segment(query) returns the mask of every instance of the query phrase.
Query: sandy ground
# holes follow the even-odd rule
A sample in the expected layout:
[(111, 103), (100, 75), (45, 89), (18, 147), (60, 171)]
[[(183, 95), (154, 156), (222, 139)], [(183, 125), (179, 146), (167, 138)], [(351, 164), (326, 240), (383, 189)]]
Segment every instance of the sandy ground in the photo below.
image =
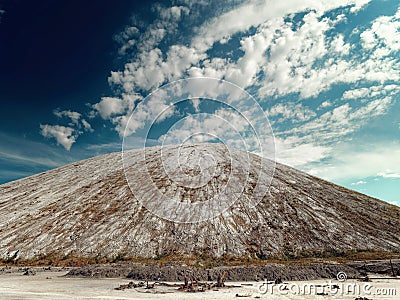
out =
[[(339, 285), (339, 290), (329, 290), (329, 280), (303, 281), (295, 281), (273, 286), (271, 282), (266, 290), (265, 284), (260, 291), (260, 282), (230, 283), (226, 284), (241, 286), (232, 288), (224, 288), (217, 291), (209, 290), (204, 292), (190, 293), (179, 291), (174, 288), (158, 286), (154, 290), (136, 289), (116, 290), (114, 289), (122, 284), (127, 284), (130, 280), (121, 278), (105, 279), (75, 278), (61, 277), (67, 272), (48, 272), (39, 272), (34, 276), (25, 276), (20, 273), (0, 274), (0, 299), (102, 299), (168, 299), (179, 300), (188, 299), (192, 300), (201, 299), (241, 299), (235, 295), (248, 296), (243, 299), (353, 299), (360, 297), (366, 297), (370, 299), (382, 299), (393, 300), (400, 299), (400, 280), (379, 278), (367, 283), (352, 280), (348, 280), (342, 283), (332, 279), (331, 283)], [(360, 289), (360, 292), (351, 292), (354, 286)], [(316, 295), (322, 292), (327, 295)]]

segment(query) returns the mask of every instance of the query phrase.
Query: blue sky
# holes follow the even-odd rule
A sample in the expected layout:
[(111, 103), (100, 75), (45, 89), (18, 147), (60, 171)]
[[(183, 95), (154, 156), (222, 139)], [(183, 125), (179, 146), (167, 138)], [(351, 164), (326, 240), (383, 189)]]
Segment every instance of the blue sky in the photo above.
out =
[[(4, 2), (0, 16), (1, 59), (0, 64), (0, 98), (2, 102), (0, 136), (0, 182), (7, 182), (77, 160), (120, 149), (123, 132), (130, 116), (140, 125), (143, 120), (133, 108), (151, 92), (166, 83), (183, 78), (205, 76), (227, 80), (245, 89), (255, 98), (268, 115), (275, 136), (277, 160), (312, 174), (378, 198), (400, 205), (400, 98), (400, 10), (398, 1), (343, 0), (329, 1), (212, 1), (183, 1), (170, 2), (98, 1), (93, 5), (76, 1)], [(159, 108), (148, 106), (145, 111), (154, 112)]]

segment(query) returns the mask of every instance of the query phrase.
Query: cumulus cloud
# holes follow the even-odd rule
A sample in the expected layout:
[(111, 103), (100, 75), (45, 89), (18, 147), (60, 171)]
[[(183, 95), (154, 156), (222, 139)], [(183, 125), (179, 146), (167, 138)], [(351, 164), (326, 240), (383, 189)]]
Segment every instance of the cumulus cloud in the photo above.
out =
[(350, 49), (351, 47), (349, 43), (345, 43), (344, 41), (344, 37), (342, 34), (338, 34), (333, 40), (331, 44), (331, 49), (336, 52), (344, 55), (348, 55), (350, 53)]
[(126, 55), (129, 51), (133, 49), (137, 42), (138, 36), (139, 38), (140, 30), (135, 26), (127, 26), (121, 33), (117, 34), (114, 38), (116, 42), (120, 44), (120, 49), (119, 47), (118, 53), (121, 55)]
[(366, 182), (362, 180), (359, 180), (359, 181), (351, 183), (351, 185), (355, 186), (359, 185), (363, 185), (367, 183)]
[(60, 118), (67, 118), (69, 121), (68, 126), (58, 125), (50, 125), (48, 124), (40, 125), (40, 134), (46, 138), (53, 138), (56, 140), (57, 144), (63, 146), (68, 152), (71, 148), (72, 144), (74, 144), (79, 136), (83, 134), (84, 131), (90, 132), (94, 131), (89, 122), (82, 117), (82, 114), (74, 111), (68, 110), (61, 111), (59, 108), (53, 111), (54, 115)]
[(134, 24), (129, 25), (120, 33), (113, 38), (120, 44), (119, 53), (121, 55), (126, 55), (135, 52), (133, 51), (145, 52), (154, 49), (164, 38), (168, 34), (170, 34), (177, 30), (179, 21), (181, 20), (183, 16), (188, 15), (190, 11), (189, 7), (185, 6), (179, 6), (165, 7), (159, 4), (155, 4), (152, 9), (157, 12), (157, 17), (153, 23), (144, 25), (134, 19)]
[(376, 49), (377, 53), (374, 54), (381, 58), (389, 54), (392, 52), (396, 52), (400, 50), (400, 8), (395, 15), (391, 16), (382, 16), (377, 18), (372, 24), (371, 28), (364, 31), (360, 36), (362, 40), (364, 48), (369, 49)]
[[(132, 134), (144, 126), (144, 122), (155, 119), (160, 113), (164, 112), (158, 119), (158, 121), (162, 121), (162, 119), (167, 117), (174, 113), (174, 110), (168, 110), (169, 105), (165, 104), (162, 98), (153, 97), (145, 106), (141, 105), (136, 108), (137, 104), (143, 100), (143, 97), (137, 94), (130, 95), (125, 93), (121, 98), (111, 97), (103, 97), (100, 102), (93, 105), (94, 112), (100, 115), (104, 120), (108, 120), (115, 125), (115, 129), (121, 137), (125, 134)], [(132, 113), (132, 119), (128, 126), (128, 121), (131, 116)]]
[(389, 169), (386, 170), (382, 172), (380, 172), (376, 175), (379, 177), (388, 178), (400, 178), (400, 172), (394, 172)]
[(330, 164), (321, 164), (314, 168), (310, 167), (308, 171), (313, 174), (328, 180), (339, 180), (365, 178), (371, 177), (400, 178), (396, 176), (400, 174), (400, 145), (397, 143), (391, 143), (383, 146), (381, 145), (373, 145), (364, 142), (355, 147), (350, 143), (345, 143), (336, 148), (334, 152), (331, 153)]
[(387, 102), (398, 94), (400, 90), (400, 86), (395, 84), (389, 84), (387, 85), (379, 85), (345, 91), (343, 94), (342, 99), (348, 100), (357, 99), (361, 100), (364, 103), (368, 103), (364, 105), (366, 107), (370, 106), (374, 104), (379, 104), (379, 102), (382, 102), (382, 108), (383, 108), (385, 101)]
[(60, 118), (63, 117), (68, 117), (71, 121), (73, 124), (78, 125), (79, 123), (80, 117), (81, 119), (81, 115), (80, 113), (68, 110), (63, 111), (57, 110), (55, 110), (53, 114)]
[(356, 0), (350, 10), (352, 13), (356, 13), (362, 9), (368, 4), (370, 4), (368, 3), (372, 1), (370, 0)]
[(44, 125), (40, 125), (40, 129), (41, 129), (40, 133), (45, 137), (48, 138), (54, 138), (58, 144), (62, 146), (67, 150), (69, 151), (72, 145), (76, 141), (76, 137), (74, 134), (74, 128), (57, 125), (50, 125), (46, 124)]
[[(329, 104), (320, 104), (329, 110), (301, 124), (291, 128), (286, 126), (284, 130), (276, 132), (278, 136), (282, 136), (291, 137), (296, 139), (296, 145), (304, 143), (317, 143), (321, 145), (325, 145), (330, 144), (334, 141), (342, 140), (345, 136), (355, 132), (374, 118), (377, 118), (386, 114), (392, 106), (397, 93), (397, 86), (392, 85), (388, 86), (373, 87), (366, 89), (362, 89), (351, 91), (346, 94), (346, 98), (355, 97), (364, 99), (365, 104), (359, 105), (360, 104), (353, 105), (348, 102), (332, 108)], [(291, 114), (285, 114), (286, 118), (291, 118)], [(369, 95), (367, 99), (363, 98)]]
[(277, 137), (275, 138), (276, 148), (276, 158), (278, 162), (286, 164), (295, 167), (299, 168), (303, 167), (309, 163), (319, 161), (324, 158), (328, 156), (332, 149), (331, 147), (310, 143), (299, 143), (294, 139), (289, 139), (291, 138), (284, 139)]
[(188, 7), (184, 6), (173, 6), (171, 7), (166, 9), (162, 7), (159, 8), (160, 12), (160, 16), (165, 20), (179, 20), (184, 13), (185, 15), (189, 14), (190, 10)]
[[(54, 115), (55, 115), (60, 118), (66, 117), (66, 118), (70, 119), (70, 123), (68, 125), (71, 127), (75, 127), (77, 131), (78, 130), (84, 129), (83, 130), (92, 132), (94, 131), (91, 126), (89, 122), (83, 118), (81, 114), (78, 112), (67, 110), (62, 111), (58, 109), (53, 111)], [(81, 134), (81, 131), (76, 133)]]
[(124, 112), (126, 108), (126, 104), (123, 100), (119, 98), (109, 97), (103, 97), (100, 102), (97, 103), (92, 106), (100, 115), (103, 119), (107, 119), (112, 116), (118, 114), (120, 114)]
[(250, 124), (244, 117), (234, 110), (218, 109), (212, 114), (202, 114), (202, 113), (191, 115), (191, 114), (183, 118), (178, 122), (164, 135), (159, 138), (161, 143), (172, 144), (180, 144), (187, 140), (196, 142), (215, 141), (216, 139), (223, 143), (227, 144), (228, 146), (249, 151), (254, 149), (257, 142), (257, 137), (254, 133), (250, 131)]
[(89, 123), (84, 119), (81, 120), (83, 126), (86, 131), (94, 132), (92, 131), (94, 131), (91, 126), (90, 123)]
[(215, 42), (239, 32), (247, 31), (250, 27), (257, 27), (269, 20), (280, 18), (290, 14), (312, 10), (317, 11), (320, 15), (332, 9), (348, 6), (360, 7), (362, 2), (367, 3), (370, 1), (350, 0), (345, 1), (335, 0), (322, 2), (322, 1), (305, 0), (303, 1), (290, 0), (286, 1), (250, 1), (227, 12), (206, 23), (200, 30), (199, 36), (195, 38), (194, 45), (199, 48), (211, 47)]
[(268, 110), (268, 116), (273, 118), (278, 116), (277, 122), (288, 121), (292, 123), (296, 123), (308, 121), (317, 115), (315, 111), (310, 109), (306, 107), (301, 103), (295, 104), (291, 102), (287, 103), (279, 103), (274, 106)]

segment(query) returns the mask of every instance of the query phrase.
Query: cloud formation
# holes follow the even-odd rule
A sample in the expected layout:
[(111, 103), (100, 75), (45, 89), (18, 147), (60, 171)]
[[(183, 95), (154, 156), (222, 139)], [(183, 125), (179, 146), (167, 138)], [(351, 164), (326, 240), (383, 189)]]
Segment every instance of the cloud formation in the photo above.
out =
[[(115, 93), (91, 105), (91, 115), (106, 120), (119, 135), (123, 136), (128, 120), (135, 108), (150, 92), (171, 81), (192, 76), (197, 77), (207, 76), (232, 82), (249, 91), (265, 109), (274, 127), (279, 161), (330, 179), (356, 176), (397, 174), (397, 169), (387, 173), (383, 166), (375, 165), (356, 172), (342, 163), (337, 155), (345, 145), (350, 145), (354, 135), (370, 123), (387, 115), (398, 100), (400, 76), (400, 63), (398, 53), (400, 49), (400, 8), (391, 15), (379, 16), (369, 21), (349, 21), (364, 9), (368, 9), (369, 0), (291, 1), (228, 1), (220, 11), (207, 14), (207, 5), (190, 1), (177, 1), (172, 7), (154, 6), (154, 21), (149, 24), (136, 19), (114, 38), (119, 44), (119, 55), (126, 57), (126, 63), (121, 70), (112, 71), (108, 81)], [(143, 127), (144, 123), (166, 108), (166, 103), (160, 100), (138, 107), (127, 133), (132, 133)], [(343, 155), (344, 161), (357, 169), (349, 157)], [(66, 117), (74, 124), (73, 114), (62, 113)], [(322, 163), (327, 161), (334, 162), (335, 169)], [(361, 161), (365, 161), (362, 155), (357, 157)], [(205, 15), (212, 16), (202, 21)], [(191, 118), (186, 121), (195, 123)], [(176, 132), (180, 137), (183, 132)]]
[(73, 143), (75, 143), (77, 138), (85, 131), (94, 132), (89, 122), (84, 119), (80, 113), (74, 111), (68, 110), (62, 111), (58, 109), (53, 111), (54, 115), (60, 118), (67, 118), (69, 121), (68, 126), (56, 125), (52, 125), (46, 124), (44, 125), (40, 124), (40, 134), (46, 138), (54, 138), (59, 145), (63, 146), (66, 150), (70, 150)]
[(40, 125), (40, 129), (41, 129), (40, 133), (45, 137), (48, 138), (53, 138), (58, 142), (56, 143), (62, 146), (67, 150), (69, 151), (72, 145), (76, 141), (76, 137), (74, 134), (74, 128), (57, 125), (50, 125), (46, 124), (44, 125)]

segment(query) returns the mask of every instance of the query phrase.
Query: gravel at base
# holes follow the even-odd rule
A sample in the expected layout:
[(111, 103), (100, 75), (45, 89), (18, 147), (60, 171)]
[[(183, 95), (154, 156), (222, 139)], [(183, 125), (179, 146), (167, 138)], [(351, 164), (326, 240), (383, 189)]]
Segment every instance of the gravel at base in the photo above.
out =
[[(291, 265), (269, 264), (262, 266), (245, 266), (217, 267), (209, 269), (189, 267), (185, 265), (174, 264), (170, 263), (162, 266), (157, 264), (143, 264), (135, 263), (100, 265), (91, 265), (70, 270), (66, 276), (71, 277), (81, 277), (112, 278), (123, 277), (135, 280), (164, 281), (183, 281), (185, 277), (201, 281), (215, 281), (217, 277), (226, 271), (226, 281), (241, 281), (274, 280), (278, 279), (285, 280), (311, 280), (327, 278), (336, 278), (337, 273), (341, 272), (345, 272), (348, 278), (360, 278), (368, 272), (383, 274), (389, 276), (392, 274), (391, 267), (388, 261), (375, 261), (373, 262), (356, 262), (345, 264), (319, 264), (304, 266)], [(396, 274), (400, 275), (400, 261), (394, 261), (393, 266)]]

